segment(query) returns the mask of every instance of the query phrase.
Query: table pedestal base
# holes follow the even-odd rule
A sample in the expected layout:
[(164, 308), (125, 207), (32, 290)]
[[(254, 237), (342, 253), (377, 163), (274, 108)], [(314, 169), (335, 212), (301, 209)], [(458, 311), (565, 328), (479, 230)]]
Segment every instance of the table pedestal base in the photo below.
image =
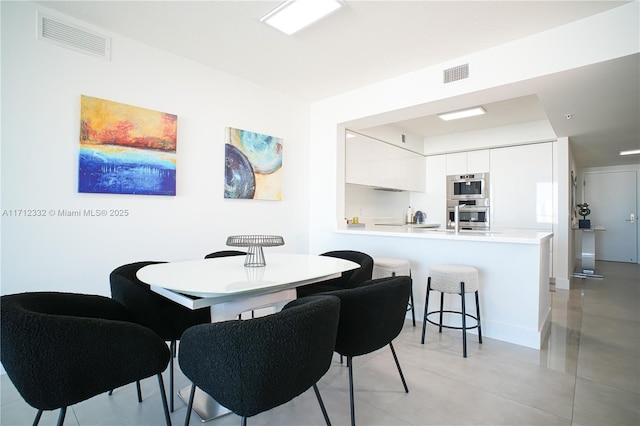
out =
[(573, 275), (574, 277), (585, 278), (591, 278), (602, 279), (603, 276), (595, 272), (595, 235), (596, 237), (595, 229), (579, 229), (582, 231), (581, 254), (581, 266), (577, 268)]
[[(196, 388), (193, 405), (193, 410), (201, 421), (203, 423), (223, 416), (231, 413), (231, 410), (224, 407), (200, 389)], [(191, 389), (191, 385), (182, 389), (178, 393), (178, 395), (186, 405), (188, 405)]]
[(584, 278), (603, 279), (603, 275), (599, 274), (596, 270), (591, 270), (579, 268), (577, 268), (575, 272), (571, 275), (574, 277), (580, 278)]

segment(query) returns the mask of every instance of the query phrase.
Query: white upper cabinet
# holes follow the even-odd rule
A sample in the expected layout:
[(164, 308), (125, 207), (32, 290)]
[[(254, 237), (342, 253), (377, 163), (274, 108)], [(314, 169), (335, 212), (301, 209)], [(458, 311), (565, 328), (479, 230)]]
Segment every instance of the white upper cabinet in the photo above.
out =
[(345, 179), (347, 183), (351, 183), (365, 185), (372, 185), (373, 179), (373, 166), (372, 168), (373, 154), (372, 150), (368, 145), (368, 141), (360, 138), (347, 139), (345, 148), (346, 160)]
[(553, 202), (552, 142), (495, 149), (491, 149), (491, 184), (490, 189), (491, 211), (491, 226), (497, 228), (520, 228), (549, 230), (552, 226)]
[(484, 173), (490, 171), (490, 150), (477, 150), (479, 151), (474, 151), (446, 154), (446, 174), (451, 175), (473, 173)]
[(483, 173), (490, 172), (490, 150), (485, 150), (471, 151), (467, 153), (467, 173)]
[(446, 222), (446, 202), (447, 198), (446, 191), (447, 155), (437, 155), (427, 157), (426, 166), (426, 173), (427, 179), (425, 191), (426, 196), (425, 198), (424, 207), (428, 223), (438, 223), (444, 225)]
[(394, 189), (424, 192), (425, 184), (425, 157), (421, 155), (399, 147), (370, 138), (359, 135), (346, 140), (345, 179), (347, 183)]
[(467, 152), (462, 152), (460, 153), (452, 153), (446, 155), (446, 175), (463, 174), (467, 173)]

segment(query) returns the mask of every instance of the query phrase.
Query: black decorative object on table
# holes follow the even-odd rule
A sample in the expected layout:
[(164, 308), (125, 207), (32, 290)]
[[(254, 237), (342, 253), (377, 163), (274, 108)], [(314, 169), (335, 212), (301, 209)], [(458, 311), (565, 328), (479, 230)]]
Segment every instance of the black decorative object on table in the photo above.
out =
[(282, 236), (264, 235), (238, 235), (234, 236), (229, 236), (226, 243), (228, 246), (239, 247), (248, 247), (244, 265), (246, 267), (263, 267), (267, 265), (264, 257), (263, 247), (267, 247), (280, 246), (284, 245), (284, 240)]
[(587, 203), (577, 204), (576, 209), (578, 210), (578, 214), (583, 217), (583, 218), (579, 220), (579, 229), (588, 229), (591, 227), (590, 220), (585, 219), (591, 212)]

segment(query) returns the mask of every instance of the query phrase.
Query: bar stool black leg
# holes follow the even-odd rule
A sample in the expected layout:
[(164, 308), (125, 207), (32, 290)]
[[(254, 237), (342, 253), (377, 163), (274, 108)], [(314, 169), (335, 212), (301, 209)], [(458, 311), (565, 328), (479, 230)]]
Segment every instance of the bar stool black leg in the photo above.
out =
[(445, 293), (441, 292), (440, 297), (440, 307), (439, 326), (439, 333), (442, 333), (443, 319), (443, 312), (444, 294)]
[(475, 293), (476, 306), (477, 320), (478, 331), (479, 343), (482, 343), (482, 337), (481, 324), (480, 313), (479, 298), (479, 294), (477, 290)]
[(429, 300), (429, 296), (431, 289), (431, 277), (428, 277), (426, 294), (424, 311), (423, 322), (422, 335), (421, 344), (424, 344), (425, 339), (425, 335), (427, 320), (428, 308)]
[(411, 287), (410, 297), (410, 301), (412, 317), (413, 326), (415, 327), (416, 326), (415, 313), (414, 305), (413, 288)]
[(465, 295), (464, 282), (461, 282), (461, 295), (462, 301), (461, 299), (462, 313), (462, 322), (463, 344), (463, 357), (467, 358), (467, 350), (466, 327), (466, 316), (465, 299)]

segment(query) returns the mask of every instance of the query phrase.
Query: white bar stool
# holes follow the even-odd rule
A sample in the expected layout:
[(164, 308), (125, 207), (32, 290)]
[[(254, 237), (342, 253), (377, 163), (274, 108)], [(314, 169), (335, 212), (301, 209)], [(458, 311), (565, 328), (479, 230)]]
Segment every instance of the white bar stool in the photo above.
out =
[[(411, 277), (411, 269), (409, 260), (397, 258), (374, 258), (374, 263), (372, 279), (374, 279), (397, 276), (407, 276)], [(411, 289), (409, 304), (407, 310), (411, 310), (412, 315), (413, 325), (415, 328), (415, 316), (413, 294), (413, 290)]]
[[(470, 329), (477, 328), (478, 332), (479, 343), (482, 343), (482, 335), (481, 330), (478, 285), (478, 270), (472, 266), (454, 265), (434, 265), (430, 267), (429, 272), (423, 321), (422, 338), (421, 343), (424, 344), (426, 327), (427, 322), (439, 326), (439, 332), (442, 333), (442, 327), (462, 330), (463, 336), (463, 356), (467, 358), (467, 350), (466, 331)], [(455, 294), (461, 295), (461, 311), (443, 310), (444, 293)], [(427, 312), (429, 299), (429, 295), (432, 290), (441, 292), (440, 305), (440, 311), (435, 311)], [(462, 327), (447, 325), (443, 325), (443, 313), (461, 314)], [(476, 316), (467, 313), (465, 303), (465, 293), (475, 293), (476, 311)], [(439, 313), (439, 323), (431, 321), (428, 316), (435, 313)], [(473, 318), (477, 323), (472, 326), (467, 326), (466, 321), (467, 317)]]

